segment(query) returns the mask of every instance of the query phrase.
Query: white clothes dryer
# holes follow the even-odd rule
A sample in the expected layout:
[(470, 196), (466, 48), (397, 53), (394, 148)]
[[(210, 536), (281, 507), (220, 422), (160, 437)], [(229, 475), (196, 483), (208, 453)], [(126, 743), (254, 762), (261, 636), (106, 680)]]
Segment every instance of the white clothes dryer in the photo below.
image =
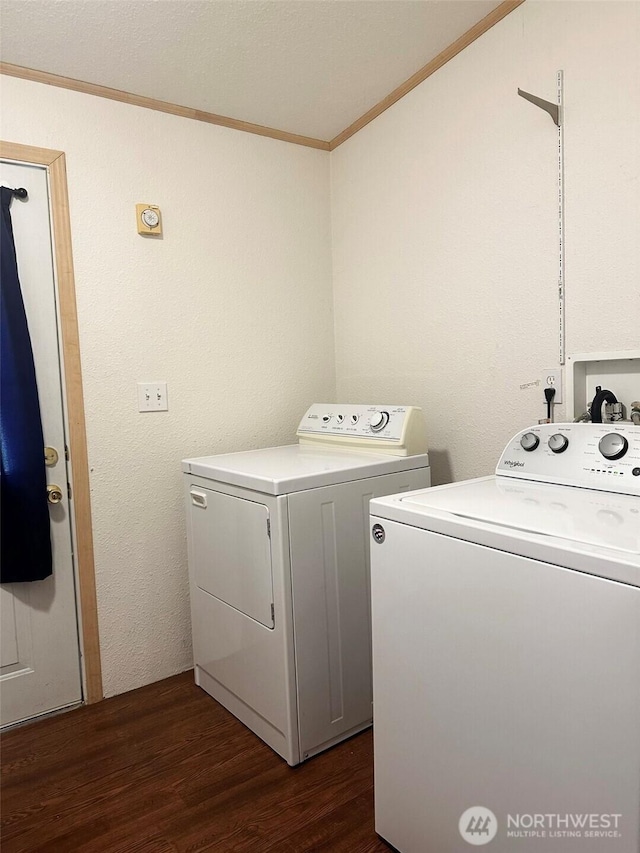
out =
[(494, 476), (372, 501), (372, 594), (374, 705), (375, 816), (377, 832), (401, 853), (461, 853), (486, 844), (493, 853), (637, 853), (640, 849), (640, 428), (630, 424), (541, 424), (516, 435), (503, 452)]
[(372, 497), (430, 486), (430, 472), (422, 410), (403, 406), (313, 404), (298, 427), (299, 444), (184, 460), (195, 682), (227, 708), (292, 766), (372, 724), (370, 597), (368, 507)]

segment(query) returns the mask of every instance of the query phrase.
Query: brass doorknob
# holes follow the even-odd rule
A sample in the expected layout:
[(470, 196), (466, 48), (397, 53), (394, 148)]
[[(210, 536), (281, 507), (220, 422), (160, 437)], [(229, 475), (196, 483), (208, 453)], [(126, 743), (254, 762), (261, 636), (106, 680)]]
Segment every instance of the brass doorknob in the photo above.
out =
[(61, 502), (63, 497), (62, 489), (59, 485), (51, 484), (47, 486), (47, 498), (49, 503), (53, 504), (57, 504)]

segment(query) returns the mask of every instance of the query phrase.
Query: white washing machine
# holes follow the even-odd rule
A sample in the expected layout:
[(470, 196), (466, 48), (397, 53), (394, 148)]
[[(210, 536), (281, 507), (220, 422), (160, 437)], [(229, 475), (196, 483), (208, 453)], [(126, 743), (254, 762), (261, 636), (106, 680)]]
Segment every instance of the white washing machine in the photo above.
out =
[(372, 724), (370, 597), (368, 507), (371, 497), (430, 486), (430, 476), (422, 410), (414, 407), (314, 404), (303, 417), (298, 430), (299, 444), (184, 460), (195, 681), (258, 735), (292, 766)]
[(640, 850), (640, 428), (626, 424), (538, 425), (513, 437), (503, 453), (494, 476), (376, 500), (371, 503), (372, 543), (371, 557), (374, 700), (375, 811), (377, 832), (402, 853), (460, 853), (487, 844), (492, 853), (635, 853)]

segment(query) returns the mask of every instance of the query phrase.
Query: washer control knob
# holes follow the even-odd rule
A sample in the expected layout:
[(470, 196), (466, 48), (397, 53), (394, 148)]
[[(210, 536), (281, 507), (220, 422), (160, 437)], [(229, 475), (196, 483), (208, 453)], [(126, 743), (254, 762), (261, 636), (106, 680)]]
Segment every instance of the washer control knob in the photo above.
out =
[(331, 415), (325, 415), (321, 418), (324, 423), (328, 423), (331, 419)]
[(569, 447), (569, 440), (565, 435), (558, 433), (551, 436), (548, 441), (548, 446), (552, 452), (558, 454), (563, 452)]
[(339, 413), (336, 417), (336, 420), (338, 424), (342, 424), (344, 420), (344, 415), (340, 414)]
[(601, 439), (598, 446), (601, 453), (607, 460), (616, 460), (624, 456), (628, 448), (628, 442), (625, 436), (618, 433), (609, 433)]
[(538, 447), (539, 443), (539, 438), (536, 434), (531, 432), (526, 432), (521, 438), (520, 443), (522, 447), (525, 451), (533, 451)]
[(384, 411), (374, 412), (371, 417), (370, 422), (370, 427), (373, 432), (379, 432), (383, 430), (389, 421), (389, 416), (388, 412)]
[(357, 414), (352, 414), (350, 417), (350, 421), (352, 425), (358, 424), (357, 423), (359, 419), (359, 415)]

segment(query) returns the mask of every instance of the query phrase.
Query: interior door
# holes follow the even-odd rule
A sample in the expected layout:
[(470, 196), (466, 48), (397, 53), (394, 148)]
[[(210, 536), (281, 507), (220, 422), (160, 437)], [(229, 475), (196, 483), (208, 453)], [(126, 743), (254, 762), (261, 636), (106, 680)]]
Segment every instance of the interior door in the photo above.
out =
[(40, 582), (0, 585), (1, 623), (0, 722), (4, 726), (82, 702), (82, 693), (67, 470), (62, 386), (50, 218), (47, 169), (43, 167), (2, 161), (0, 165), (0, 180), (5, 187), (25, 187), (28, 191), (28, 201), (13, 200), (11, 210), (19, 273), (33, 348), (45, 443), (57, 452), (57, 461), (47, 467), (47, 483), (60, 486), (62, 498), (58, 504), (50, 504), (53, 575)]

